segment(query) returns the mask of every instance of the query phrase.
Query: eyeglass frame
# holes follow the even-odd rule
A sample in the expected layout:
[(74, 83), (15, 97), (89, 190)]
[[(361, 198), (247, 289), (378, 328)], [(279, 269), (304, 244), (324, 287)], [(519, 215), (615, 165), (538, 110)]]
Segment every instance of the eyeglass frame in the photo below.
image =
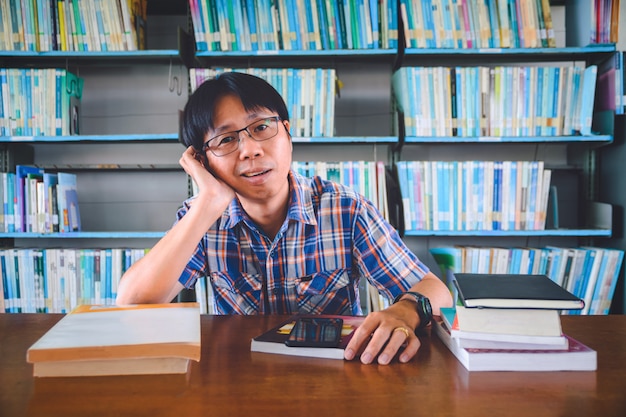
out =
[[(221, 157), (229, 155), (240, 149), (241, 139), (240, 133), (245, 131), (249, 135), (247, 136), (256, 142), (264, 142), (273, 138), (278, 135), (278, 122), (283, 120), (280, 116), (274, 115), (276, 116), (263, 117), (256, 120), (252, 122), (243, 128), (237, 130), (225, 132), (215, 136), (210, 139), (202, 145), (201, 149), (204, 154), (208, 149), (211, 153), (217, 157)], [(228, 134), (232, 134), (237, 137), (237, 147), (230, 152), (224, 154), (218, 155), (215, 152), (215, 151), (209, 148), (209, 143), (214, 140)], [(257, 140), (248, 129), (251, 126), (261, 121), (272, 119), (276, 125), (276, 133), (272, 136), (265, 139)]]

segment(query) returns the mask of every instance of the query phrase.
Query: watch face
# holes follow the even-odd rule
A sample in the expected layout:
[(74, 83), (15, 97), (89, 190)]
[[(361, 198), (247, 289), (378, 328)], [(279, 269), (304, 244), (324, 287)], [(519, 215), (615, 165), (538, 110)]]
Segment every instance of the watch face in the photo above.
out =
[(425, 296), (421, 296), (418, 305), (419, 307), (418, 314), (420, 317), (420, 325), (417, 327), (420, 328), (427, 326), (431, 322), (432, 318), (432, 307), (429, 299)]
[(430, 302), (428, 298), (424, 297), (422, 300), (424, 308), (424, 310), (429, 317), (432, 317), (432, 307)]

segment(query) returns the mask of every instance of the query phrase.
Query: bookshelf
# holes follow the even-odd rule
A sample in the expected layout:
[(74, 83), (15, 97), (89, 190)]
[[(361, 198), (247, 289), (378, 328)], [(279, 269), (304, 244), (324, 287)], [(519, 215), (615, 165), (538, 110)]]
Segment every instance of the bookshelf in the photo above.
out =
[[(33, 255), (51, 257), (64, 250), (73, 259), (85, 259), (95, 253), (104, 256), (113, 252), (120, 258), (131, 259), (130, 254), (137, 257), (159, 239), (172, 224), (175, 211), (188, 194), (187, 176), (177, 162), (182, 148), (178, 141), (178, 111), (183, 107), (187, 97), (186, 61), (189, 55), (185, 35), (179, 28), (187, 26), (184, 7), (174, 16), (160, 14), (158, 1), (148, 9), (149, 26), (146, 49), (130, 51), (0, 51), (0, 68), (63, 68), (79, 76), (85, 82), (80, 107), (80, 133), (66, 136), (0, 136), (0, 171), (10, 171), (17, 164), (33, 164), (51, 172), (70, 172), (77, 175), (82, 230), (77, 232), (54, 233), (0, 232), (1, 248), (16, 249), (17, 253), (35, 251)], [(39, 273), (34, 271), (28, 284), (40, 285)], [(79, 274), (86, 273), (78, 267)]]
[[(403, 237), (421, 259), (428, 259), (430, 250), (457, 247), (503, 247), (507, 248), (556, 246), (573, 247), (588, 245), (623, 248), (623, 245), (612, 246), (614, 229), (611, 212), (617, 208), (608, 203), (615, 199), (607, 198), (602, 190), (605, 183), (599, 174), (599, 167), (604, 167), (600, 154), (611, 153), (615, 136), (610, 123), (598, 123), (614, 117), (614, 112), (595, 115), (592, 134), (557, 135), (529, 135), (525, 136), (482, 133), (459, 136), (447, 134), (413, 134), (406, 125), (402, 103), (399, 103), (398, 132), (398, 144), (393, 154), (393, 162), (416, 161), (472, 161), (543, 160), (552, 173), (551, 184), (557, 187), (560, 224), (553, 224), (554, 218), (548, 219), (548, 228), (536, 230), (489, 230), (491, 226), (485, 229), (461, 230), (446, 227), (442, 230), (423, 230), (405, 226), (415, 218), (403, 216)], [(543, 66), (576, 65), (586, 68), (592, 65), (600, 65), (614, 56), (616, 49), (614, 44), (591, 45), (565, 43), (565, 33), (557, 33), (556, 48), (523, 48), (477, 47), (462, 49), (412, 47), (408, 42), (400, 45), (398, 68), (413, 67), (478, 67)], [(563, 22), (555, 24), (555, 28), (564, 27), (566, 10), (560, 6), (553, 15)], [(579, 27), (570, 23), (578, 19), (568, 12), (568, 27)], [(436, 266), (434, 270), (447, 275), (446, 270)]]
[[(32, 245), (35, 238), (39, 242), (52, 241), (56, 238), (76, 244), (86, 244), (88, 239), (123, 239), (116, 244), (124, 245), (127, 239), (150, 239), (143, 244), (150, 246), (171, 223), (172, 218), (160, 213), (164, 208), (171, 212), (186, 194), (186, 178), (171, 151), (181, 148), (178, 142), (178, 109), (185, 104), (187, 79), (183, 67), (189, 53), (184, 33), (178, 28), (186, 26), (185, 7), (178, 7), (179, 15), (171, 17), (159, 13), (171, 13), (172, 7), (153, 2), (148, 11), (151, 24), (146, 49), (126, 51), (56, 51), (8, 50), (0, 52), (0, 66), (16, 68), (65, 68), (79, 75), (85, 82), (84, 94), (81, 101), (81, 134), (68, 136), (1, 136), (0, 141), (4, 154), (21, 155), (28, 152), (28, 157), (20, 159), (19, 163), (35, 164), (49, 170), (67, 170), (80, 173), (79, 194), (84, 231), (70, 234), (2, 234), (1, 239), (12, 239), (11, 244), (18, 246)], [(143, 195), (139, 189), (154, 175), (170, 188), (175, 183), (182, 184), (182, 191), (155, 201)], [(140, 222), (124, 214), (131, 206), (140, 207), (142, 200), (155, 202), (154, 210), (146, 212), (146, 217), (153, 220)], [(130, 192), (121, 190), (119, 184), (125, 181), (135, 190)], [(134, 202), (131, 194), (137, 192)]]
[(189, 43), (176, 27), (190, 27), (186, 1), (149, 2), (148, 49), (139, 51), (89, 52), (65, 52), (1, 51), (0, 62), (1, 67), (60, 67), (77, 70), (86, 81), (81, 136), (1, 137), (0, 145), (6, 160), (31, 152), (23, 162), (59, 169), (69, 169), (80, 173), (79, 186), (83, 232), (61, 234), (1, 233), (0, 238), (6, 247), (95, 246), (148, 248), (170, 227), (177, 207), (188, 195), (187, 178), (176, 162), (182, 150), (177, 135), (178, 111), (184, 106), (189, 88), (188, 69), (199, 67), (267, 68), (334, 68), (343, 85), (335, 103), (335, 135), (328, 137), (294, 136), (294, 161), (367, 160), (384, 161), (391, 168), (395, 162), (425, 158), (430, 160), (501, 159), (514, 155), (520, 159), (545, 159), (559, 172), (555, 177), (563, 198), (559, 205), (569, 207), (561, 217), (562, 229), (495, 231), (414, 230), (403, 232), (407, 244), (434, 271), (440, 270), (427, 251), (434, 246), (477, 243), (488, 245), (526, 246), (551, 244), (564, 245), (603, 242), (612, 236), (612, 225), (585, 224), (579, 220), (588, 212), (576, 200), (595, 202), (598, 198), (598, 149), (614, 143), (612, 132), (583, 136), (405, 136), (391, 94), (391, 78), (394, 70), (406, 66), (463, 65), (502, 65), (576, 62), (585, 65), (601, 61), (615, 51), (615, 45), (581, 46), (561, 46), (554, 48), (503, 48), (433, 49), (405, 48), (399, 35), (400, 46), (374, 49), (266, 50), (191, 51)]

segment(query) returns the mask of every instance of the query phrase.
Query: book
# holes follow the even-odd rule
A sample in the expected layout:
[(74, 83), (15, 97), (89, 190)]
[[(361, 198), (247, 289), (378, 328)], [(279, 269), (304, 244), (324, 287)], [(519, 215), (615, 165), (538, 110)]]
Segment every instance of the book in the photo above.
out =
[(603, 28), (609, 29), (610, 25), (610, 21), (604, 21), (599, 14), (601, 8), (607, 2), (599, 2), (588, 0), (580, 0), (572, 2), (565, 9), (565, 19), (566, 27), (573, 27), (577, 28), (570, 33), (566, 33), (566, 46), (585, 46), (595, 44), (607, 43), (600, 33), (600, 29)]
[(75, 173), (61, 172), (57, 172), (57, 210), (59, 218), (58, 222), (59, 226), (59, 232), (70, 232), (80, 230), (80, 221), (78, 203), (76, 192), (77, 188), (77, 176)]
[(458, 340), (461, 346), (476, 348), (501, 348), (532, 350), (540, 349), (542, 350), (567, 349), (568, 345), (567, 339), (562, 333), (560, 318), (557, 310), (541, 309), (481, 309), (471, 308), (467, 309), (462, 306), (456, 306), (456, 308), (441, 308), (441, 315), (442, 319), (450, 331), (452, 337)]
[(558, 285), (546, 275), (516, 274), (478, 274), (456, 273), (454, 283), (457, 288), (459, 297), (465, 307), (514, 308), (577, 309), (583, 309), (584, 301)]
[(25, 165), (17, 165), (15, 169), (15, 181), (14, 208), (15, 218), (14, 216), (15, 231), (20, 232), (28, 232), (29, 218), (28, 219), (30, 198), (27, 192), (28, 176), (43, 176), (44, 170), (38, 167)]
[(334, 348), (302, 347), (289, 347), (285, 343), (297, 319), (301, 317), (311, 317), (310, 315), (294, 315), (285, 321), (269, 330), (255, 337), (251, 341), (251, 351), (256, 352), (321, 358), (332, 359), (344, 359), (344, 351), (354, 332), (363, 321), (365, 317), (361, 316), (316, 315), (312, 317), (326, 318), (339, 318), (343, 319), (343, 325), (341, 338), (338, 347)]
[(191, 360), (199, 361), (201, 352), (200, 329), (200, 311), (197, 303), (173, 303), (171, 304), (142, 304), (125, 306), (89, 305), (80, 305), (65, 316), (49, 330), (27, 350), (27, 362), (33, 363), (33, 376), (39, 377), (186, 373)]
[(566, 335), (568, 342), (568, 350), (530, 350), (508, 349), (481, 349), (465, 348), (460, 345), (457, 339), (452, 337), (450, 331), (440, 317), (435, 316), (433, 320), (433, 328), (436, 334), (462, 365), (469, 371), (595, 371), (597, 367), (597, 352), (576, 339)]

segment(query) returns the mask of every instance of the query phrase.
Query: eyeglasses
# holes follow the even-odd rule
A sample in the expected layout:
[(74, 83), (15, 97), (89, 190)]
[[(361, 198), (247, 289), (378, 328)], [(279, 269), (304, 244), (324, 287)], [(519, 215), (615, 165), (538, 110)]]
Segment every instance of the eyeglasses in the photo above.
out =
[(227, 132), (212, 138), (202, 145), (202, 152), (209, 150), (216, 156), (221, 157), (227, 155), (236, 151), (239, 147), (241, 140), (240, 133), (245, 131), (249, 137), (258, 142), (269, 140), (277, 135), (278, 131), (278, 122), (281, 118), (277, 116), (273, 116), (257, 120), (241, 129), (235, 131)]

